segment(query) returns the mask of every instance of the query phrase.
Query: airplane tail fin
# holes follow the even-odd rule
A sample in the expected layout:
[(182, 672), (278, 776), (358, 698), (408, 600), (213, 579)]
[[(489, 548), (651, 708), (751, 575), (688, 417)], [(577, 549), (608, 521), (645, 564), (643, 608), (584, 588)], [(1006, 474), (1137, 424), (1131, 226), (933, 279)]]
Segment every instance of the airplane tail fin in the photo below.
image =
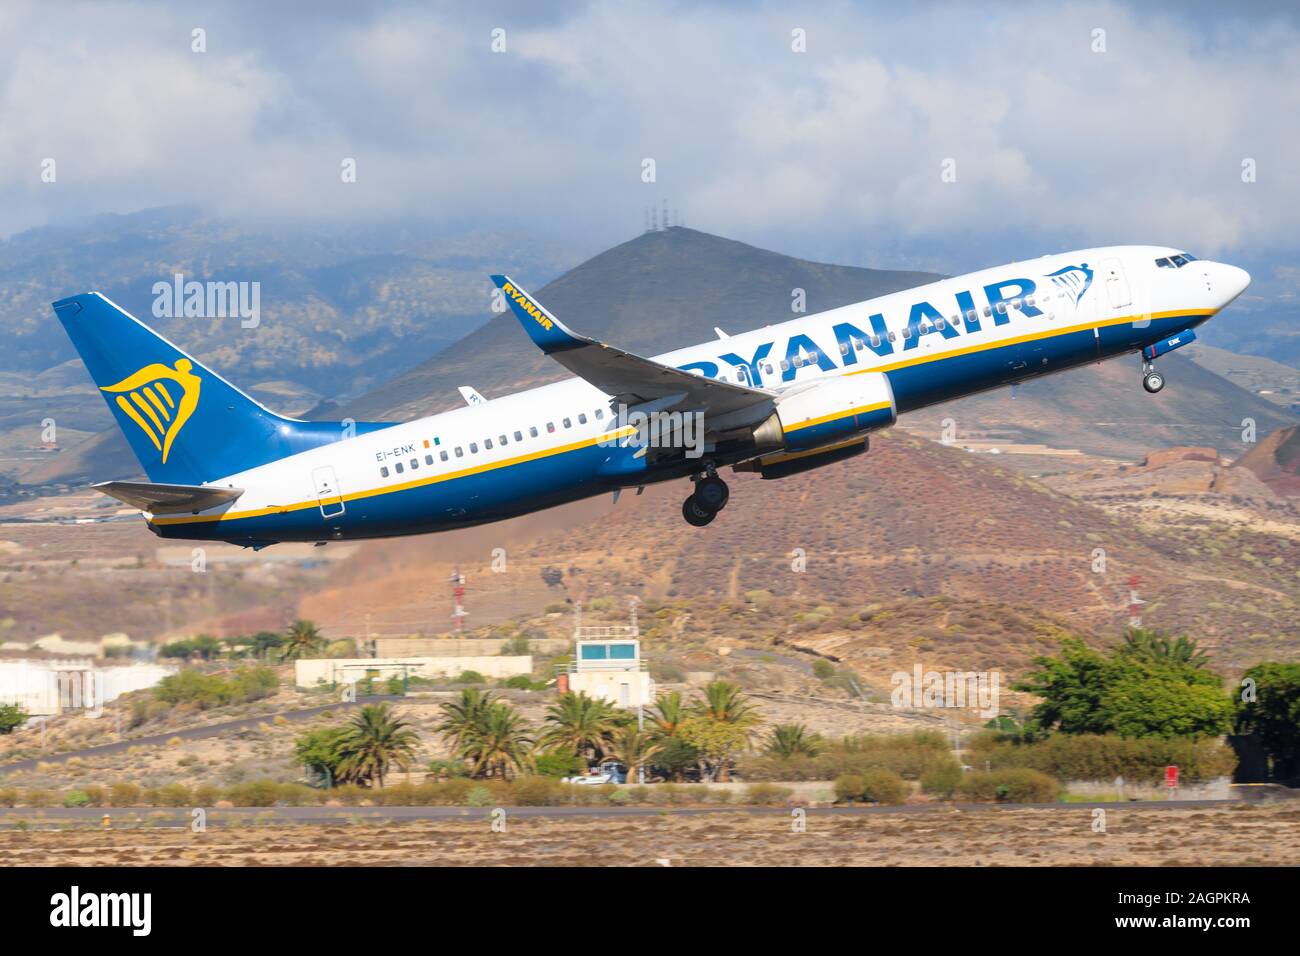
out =
[(322, 444), (386, 426), (379, 423), (303, 422), (280, 416), (260, 404), (97, 292), (57, 300), (53, 307), (149, 479), (162, 484), (195, 485), (237, 473)]

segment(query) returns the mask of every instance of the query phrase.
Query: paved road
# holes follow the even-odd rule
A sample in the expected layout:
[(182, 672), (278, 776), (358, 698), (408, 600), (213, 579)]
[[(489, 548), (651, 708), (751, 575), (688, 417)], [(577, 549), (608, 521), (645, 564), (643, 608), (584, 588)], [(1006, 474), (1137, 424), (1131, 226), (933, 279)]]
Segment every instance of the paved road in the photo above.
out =
[[(431, 807), (338, 807), (310, 806), (207, 809), (208, 825), (246, 825), (253, 821), (292, 824), (488, 819), (493, 808)], [(12, 829), (21, 824), (29, 828), (57, 828), (62, 825), (100, 824), (107, 814), (113, 826), (189, 827), (192, 819), (190, 808), (54, 808), (0, 808), (0, 829)], [(1237, 803), (1232, 799), (1179, 801), (1025, 804), (942, 804), (808, 808), (809, 816), (906, 815), (950, 812), (954, 810), (996, 812), (1031, 809), (1065, 813), (1090, 814), (1094, 808), (1116, 809), (1187, 810)], [(701, 807), (616, 807), (556, 806), (552, 807), (507, 807), (508, 815), (518, 818), (558, 819), (576, 817), (634, 818), (668, 814), (684, 816), (736, 813), (790, 817), (790, 807), (705, 806)]]
[(33, 769), (40, 763), (60, 763), (72, 757), (84, 758), (121, 752), (133, 746), (142, 745), (165, 744), (172, 739), (193, 740), (216, 736), (224, 732), (252, 727), (279, 717), (292, 721), (307, 720), (326, 711), (339, 711), (381, 701), (411, 701), (399, 696), (374, 695), (351, 703), (336, 702), (312, 708), (275, 712), (209, 725), (123, 739), (113, 743), (82, 749), (48, 754), (0, 765), (0, 777), (11, 771)]

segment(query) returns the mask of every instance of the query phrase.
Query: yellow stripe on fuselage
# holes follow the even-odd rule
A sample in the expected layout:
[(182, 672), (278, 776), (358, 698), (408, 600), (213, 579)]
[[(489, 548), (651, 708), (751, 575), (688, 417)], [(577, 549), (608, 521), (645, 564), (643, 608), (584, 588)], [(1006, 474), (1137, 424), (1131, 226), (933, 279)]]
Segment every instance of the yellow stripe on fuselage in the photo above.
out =
[[(456, 471), (342, 495), (342, 501), (347, 502), (408, 490), (528, 462), (593, 446), (605, 441), (617, 440), (635, 433), (636, 429), (630, 426), (585, 440)], [(155, 517), (152, 524), (179, 524), (231, 520), (277, 514), (318, 507), (320, 501), (313, 499), (285, 505), (278, 505), (216, 515), (190, 515)]]

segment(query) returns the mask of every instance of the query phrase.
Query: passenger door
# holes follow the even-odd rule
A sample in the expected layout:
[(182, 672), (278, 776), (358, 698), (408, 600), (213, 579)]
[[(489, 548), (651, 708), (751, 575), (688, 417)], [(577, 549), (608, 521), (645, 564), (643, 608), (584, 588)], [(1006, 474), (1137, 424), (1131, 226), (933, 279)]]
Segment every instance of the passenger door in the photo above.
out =
[(1106, 291), (1107, 300), (1111, 308), (1115, 310), (1125, 309), (1132, 305), (1132, 294), (1121, 261), (1117, 258), (1113, 258), (1102, 261), (1099, 267), (1100, 276)]
[(339, 489), (336, 475), (332, 466), (323, 466), (313, 469), (312, 474), (315, 491), (322, 517), (326, 519), (333, 519), (345, 513), (345, 506)]

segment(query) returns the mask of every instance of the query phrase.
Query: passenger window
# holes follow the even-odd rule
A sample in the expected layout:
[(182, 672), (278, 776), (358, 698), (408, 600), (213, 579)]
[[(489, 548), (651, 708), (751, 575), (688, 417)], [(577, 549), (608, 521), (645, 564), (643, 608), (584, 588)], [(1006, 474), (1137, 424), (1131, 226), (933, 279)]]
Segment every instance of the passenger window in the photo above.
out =
[(469, 450), (471, 454), (477, 453), (478, 449), (477, 443), (471, 442), (469, 445)]
[(411, 470), (417, 470), (419, 463), (417, 458), (412, 458), (410, 461), (410, 466)]
[(444, 462), (448, 461), (448, 453), (445, 449), (440, 452), (440, 460)]
[(508, 444), (507, 439), (507, 435), (503, 434), (499, 436), (499, 444), (504, 447)]
[(765, 372), (768, 374), (773, 374), (773, 368), (771, 364), (766, 364), (764, 367)]
[(390, 473), (388, 467), (385, 466), (380, 468), (381, 477), (385, 478), (389, 477)]
[(783, 371), (787, 371), (791, 367), (789, 360), (781, 360), (780, 367)]
[(892, 331), (888, 331), (888, 338), (890, 342), (896, 341), (896, 334)]
[(554, 423), (548, 422), (546, 425), (546, 429), (548, 433), (554, 433), (556, 429)]
[(570, 428), (572, 423), (570, 418), (567, 417), (562, 420), (563, 427), (567, 429)]
[(578, 418), (579, 424), (587, 424), (587, 417), (585, 413), (579, 413)]
[(847, 343), (841, 342), (839, 348), (842, 356), (847, 356), (849, 351), (849, 347)]
[(877, 335), (872, 335), (870, 341), (872, 348), (876, 348), (880, 347), (881, 343), (880, 337)]
[(514, 431), (514, 440), (517, 442), (521, 442), (523, 439), (522, 432), (518, 431)]
[(966, 312), (966, 320), (968, 324), (974, 324), (977, 320), (977, 315), (976, 311), (972, 309)]
[(997, 306), (997, 312), (1000, 314), (1005, 314), (1007, 311), (1007, 307), (1005, 302), (999, 302)]
[(530, 426), (529, 431), (530, 437), (536, 438), (539, 434), (538, 430), (536, 426)]
[(463, 451), (461, 446), (457, 446), (455, 449), (455, 456), (459, 458), (463, 456)]
[(935, 320), (934, 329), (941, 331), (946, 327), (946, 322), (944, 318), (940, 318)]
[(485, 439), (484, 446), (485, 450), (489, 450), (493, 448), (493, 444), (491, 439)]
[(425, 464), (431, 466), (434, 464), (434, 460), (432, 454), (426, 454), (425, 459)]
[(398, 462), (395, 465), (395, 469), (398, 474), (404, 473), (404, 468), (402, 463)]
[(985, 317), (991, 316), (992, 312), (990, 306), (984, 306), (983, 313)]
[(901, 333), (903, 340), (909, 340), (911, 337), (911, 330), (910, 326), (902, 328)]
[(603, 419), (604, 415), (603, 409), (597, 408), (594, 413), (595, 417), (598, 421)]

